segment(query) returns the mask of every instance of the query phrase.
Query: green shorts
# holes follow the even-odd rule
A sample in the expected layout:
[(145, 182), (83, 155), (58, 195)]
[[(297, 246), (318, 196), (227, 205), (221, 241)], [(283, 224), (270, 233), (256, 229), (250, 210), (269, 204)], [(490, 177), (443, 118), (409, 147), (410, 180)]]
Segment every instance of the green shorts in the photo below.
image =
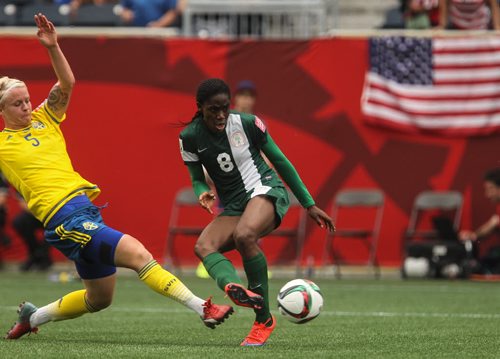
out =
[(290, 204), (287, 190), (281, 186), (272, 187), (266, 186), (256, 188), (251, 192), (245, 194), (235, 201), (232, 201), (229, 205), (225, 206), (223, 211), (219, 216), (241, 216), (246, 208), (248, 202), (253, 198), (259, 195), (265, 196), (271, 199), (274, 205), (276, 217), (276, 224), (275, 228), (279, 227), (283, 218), (289, 209)]

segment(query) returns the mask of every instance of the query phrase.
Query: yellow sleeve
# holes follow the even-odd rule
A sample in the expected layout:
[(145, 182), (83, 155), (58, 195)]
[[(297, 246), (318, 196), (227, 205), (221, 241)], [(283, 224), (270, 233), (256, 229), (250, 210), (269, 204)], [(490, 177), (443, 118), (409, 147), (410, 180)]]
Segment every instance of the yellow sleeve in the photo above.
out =
[(43, 117), (51, 121), (52, 123), (53, 124), (58, 125), (63, 121), (66, 119), (66, 114), (65, 114), (61, 117), (56, 116), (50, 109), (48, 105), (47, 104), (47, 100), (44, 100), (33, 112), (33, 114), (39, 114)]

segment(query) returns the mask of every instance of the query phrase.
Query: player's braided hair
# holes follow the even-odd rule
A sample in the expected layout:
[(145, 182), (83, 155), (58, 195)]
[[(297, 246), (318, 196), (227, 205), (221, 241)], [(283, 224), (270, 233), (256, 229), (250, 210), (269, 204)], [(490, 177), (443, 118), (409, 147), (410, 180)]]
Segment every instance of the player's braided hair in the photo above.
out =
[[(216, 78), (211, 78), (201, 82), (198, 87), (196, 94), (196, 98), (197, 106), (203, 105), (205, 102), (215, 95), (224, 94), (228, 95), (229, 99), (231, 96), (229, 87), (223, 80)], [(202, 114), (199, 108), (194, 115), (191, 122)]]
[(0, 104), (2, 103), (5, 97), (4, 95), (10, 90), (17, 87), (22, 87), (26, 86), (25, 83), (17, 79), (6, 77), (8, 76), (2, 76), (4, 77), (0, 77)]

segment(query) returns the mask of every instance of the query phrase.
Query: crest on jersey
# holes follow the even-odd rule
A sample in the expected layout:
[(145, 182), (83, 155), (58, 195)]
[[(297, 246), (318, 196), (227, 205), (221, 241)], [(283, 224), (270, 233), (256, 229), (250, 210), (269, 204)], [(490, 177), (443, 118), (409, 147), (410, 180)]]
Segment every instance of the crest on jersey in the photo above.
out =
[(237, 132), (232, 133), (230, 138), (232, 146), (236, 147), (240, 147), (244, 145), (245, 145), (245, 138), (243, 134), (239, 131), (235, 131)]
[(86, 230), (94, 230), (98, 228), (99, 227), (96, 223), (92, 222), (85, 222), (84, 221), (83, 226)]
[(45, 129), (46, 127), (42, 122), (36, 121), (32, 121), (32, 126), (33, 128), (38, 130)]

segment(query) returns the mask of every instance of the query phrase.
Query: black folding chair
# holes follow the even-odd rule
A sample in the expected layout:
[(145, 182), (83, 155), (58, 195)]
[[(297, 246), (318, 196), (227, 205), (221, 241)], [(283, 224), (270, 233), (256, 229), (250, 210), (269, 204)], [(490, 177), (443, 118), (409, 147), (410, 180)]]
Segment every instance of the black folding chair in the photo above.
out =
[[(337, 279), (341, 277), (341, 265), (354, 265), (352, 264), (364, 265), (372, 267), (376, 278), (380, 277), (380, 271), (376, 254), (384, 207), (384, 194), (380, 190), (368, 189), (351, 189), (338, 192), (334, 200), (332, 207), (332, 218), (336, 226), (336, 231), (333, 233), (327, 233), (323, 255), (323, 265), (326, 265), (331, 257), (335, 266)], [(340, 250), (334, 248), (333, 243), (336, 238), (341, 238), (361, 241), (368, 248), (368, 257), (366, 261), (348, 261), (342, 258)], [(360, 226), (348, 227), (344, 226), (342, 220), (338, 214), (348, 208), (349, 212), (359, 217), (361, 211), (375, 211), (370, 228)]]
[(294, 248), (294, 263), (297, 276), (300, 276), (302, 271), (302, 267), (301, 263), (302, 259), (306, 233), (307, 213), (293, 193), (288, 189), (288, 195), (290, 202), (289, 212), (299, 211), (297, 220), (293, 223), (288, 223), (287, 216), (281, 226), (269, 234), (269, 236), (287, 237), (290, 245)]
[(202, 225), (181, 225), (179, 216), (181, 211), (184, 210), (194, 209), (200, 213), (202, 211), (200, 207), (198, 199), (195, 194), (192, 187), (186, 187), (180, 189), (175, 196), (170, 216), (166, 241), (166, 248), (165, 263), (168, 263), (171, 267), (180, 269), (180, 262), (174, 254), (175, 241), (178, 235), (193, 236), (199, 236), (203, 230), (206, 224)]
[[(416, 196), (412, 208), (407, 229), (404, 234), (402, 247), (403, 251), (402, 256), (404, 261), (401, 270), (403, 278), (408, 275), (404, 264), (407, 258), (426, 258), (432, 266), (432, 271), (438, 274), (440, 269), (447, 261), (454, 262), (459, 262), (463, 260), (466, 254), (464, 245), (458, 239), (462, 211), (463, 199), (462, 194), (457, 191), (423, 191)], [(429, 273), (428, 276), (432, 276), (435, 274)]]

